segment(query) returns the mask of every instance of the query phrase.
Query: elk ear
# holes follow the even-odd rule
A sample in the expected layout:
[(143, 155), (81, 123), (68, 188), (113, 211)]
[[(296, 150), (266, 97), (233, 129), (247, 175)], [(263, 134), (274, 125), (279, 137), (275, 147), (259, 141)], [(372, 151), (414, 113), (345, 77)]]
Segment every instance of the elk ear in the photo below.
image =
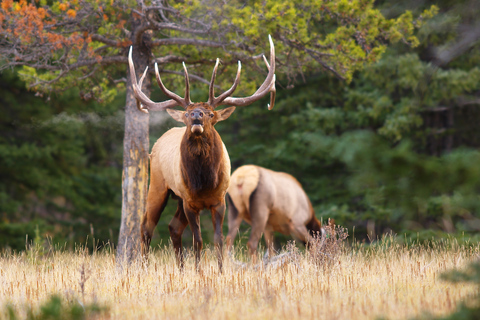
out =
[(236, 108), (237, 107), (229, 107), (221, 110), (217, 111), (217, 117), (216, 122), (219, 122), (225, 120), (233, 113)]
[(173, 119), (179, 122), (185, 123), (184, 111), (177, 110), (173, 109), (166, 109), (166, 110)]

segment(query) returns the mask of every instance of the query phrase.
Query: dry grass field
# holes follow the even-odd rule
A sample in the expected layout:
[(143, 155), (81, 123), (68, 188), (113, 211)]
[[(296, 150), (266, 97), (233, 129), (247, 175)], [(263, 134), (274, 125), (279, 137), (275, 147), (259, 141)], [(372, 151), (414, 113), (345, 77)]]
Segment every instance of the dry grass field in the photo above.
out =
[(56, 251), (42, 255), (33, 251), (14, 255), (3, 255), (0, 260), (0, 296), (1, 318), (7, 317), (6, 305), (10, 304), (16, 309), (20, 318), (25, 317), (27, 307), (37, 308), (53, 294), (58, 294), (66, 301), (77, 301), (83, 304), (98, 303), (109, 308), (96, 318), (103, 319), (287, 319), (374, 319), (382, 316), (391, 319), (406, 319), (428, 313), (436, 315), (445, 315), (453, 311), (461, 300), (474, 294), (475, 288), (469, 285), (455, 285), (439, 280), (439, 273), (454, 268), (461, 268), (479, 256), (479, 246), (459, 247), (454, 240), (434, 244), (428, 247), (406, 247), (393, 243), (387, 239), (373, 247), (367, 248), (346, 246), (327, 259), (320, 259), (308, 251), (297, 250), (292, 246), (285, 248), (283, 258), (266, 265), (239, 264), (239, 260), (249, 261), (242, 252), (236, 251), (234, 260), (226, 257), (222, 274), (218, 273), (215, 253), (207, 248), (202, 263), (202, 271), (198, 273), (194, 270), (194, 260), (191, 253), (187, 254), (186, 267), (182, 274), (176, 266), (172, 248), (167, 246), (156, 250), (150, 255), (148, 263), (135, 264), (121, 271), (116, 268), (114, 254), (108, 251), (86, 254), (79, 250), (75, 253)]

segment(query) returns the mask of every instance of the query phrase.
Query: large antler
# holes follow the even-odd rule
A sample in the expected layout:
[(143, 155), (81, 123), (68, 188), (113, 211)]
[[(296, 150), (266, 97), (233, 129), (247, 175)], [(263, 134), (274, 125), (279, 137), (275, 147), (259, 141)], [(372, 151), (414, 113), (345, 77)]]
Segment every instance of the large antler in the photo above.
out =
[(170, 91), (164, 86), (159, 74), (158, 67), (155, 62), (155, 71), (157, 82), (161, 89), (167, 97), (172, 99), (162, 102), (154, 102), (147, 97), (142, 91), (141, 89), (143, 81), (147, 73), (148, 65), (138, 83), (137, 82), (136, 75), (132, 57), (132, 47), (130, 47), (128, 58), (132, 88), (133, 88), (134, 94), (137, 100), (137, 106), (139, 110), (148, 114), (148, 110), (159, 111), (177, 106), (181, 106), (186, 109), (192, 102), (190, 100), (189, 84), (188, 73), (185, 64), (183, 64), (185, 75), (185, 98), (182, 98), (176, 94)]
[[(270, 103), (267, 108), (271, 110), (274, 105), (276, 89), (275, 86), (275, 55), (274, 44), (269, 34), (270, 52), (270, 64), (264, 56), (263, 57), (269, 71), (267, 77), (263, 83), (252, 96), (243, 98), (235, 98), (229, 96), (234, 92), (240, 81), (241, 67), (240, 60), (238, 63), (238, 68), (236, 77), (233, 86), (216, 98), (214, 94), (214, 84), (219, 63), (219, 59), (217, 59), (213, 72), (209, 90), (209, 98), (208, 102), (214, 109), (220, 105), (241, 106), (246, 106), (260, 99), (270, 92)], [(138, 109), (143, 112), (148, 113), (148, 110), (159, 111), (177, 106), (181, 106), (185, 109), (192, 103), (190, 98), (188, 72), (184, 63), (183, 64), (185, 75), (185, 98), (182, 98), (165, 87), (160, 76), (157, 63), (155, 63), (155, 73), (158, 84), (165, 95), (172, 99), (162, 102), (154, 102), (147, 97), (141, 90), (142, 84), (148, 70), (148, 65), (138, 83), (132, 58), (132, 46), (129, 52), (128, 59), (131, 77), (131, 82), (137, 102)]]
[(220, 105), (241, 106), (246, 106), (260, 99), (270, 92), (270, 104), (267, 106), (270, 111), (274, 105), (276, 89), (275, 86), (275, 54), (274, 45), (270, 35), (269, 34), (270, 52), (270, 65), (264, 55), (263, 57), (269, 71), (267, 77), (263, 83), (251, 97), (239, 98), (229, 97), (234, 91), (238, 85), (240, 80), (241, 64), (239, 60), (238, 65), (238, 69), (235, 81), (231, 88), (216, 98), (214, 95), (214, 83), (216, 76), (217, 69), (219, 61), (218, 58), (214, 69), (210, 85), (209, 94), (209, 99), (208, 103), (214, 108)]

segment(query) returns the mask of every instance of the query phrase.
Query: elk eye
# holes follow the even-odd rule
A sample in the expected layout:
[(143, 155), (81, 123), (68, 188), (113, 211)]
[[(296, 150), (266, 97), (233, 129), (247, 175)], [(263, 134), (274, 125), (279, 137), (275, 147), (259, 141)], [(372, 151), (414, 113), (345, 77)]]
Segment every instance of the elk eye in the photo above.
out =
[(212, 113), (209, 114), (210, 118), (213, 118), (214, 114)]
[(201, 112), (199, 114), (200, 117), (203, 117), (204, 114)]
[(193, 118), (194, 117), (194, 113), (193, 112), (190, 114)]

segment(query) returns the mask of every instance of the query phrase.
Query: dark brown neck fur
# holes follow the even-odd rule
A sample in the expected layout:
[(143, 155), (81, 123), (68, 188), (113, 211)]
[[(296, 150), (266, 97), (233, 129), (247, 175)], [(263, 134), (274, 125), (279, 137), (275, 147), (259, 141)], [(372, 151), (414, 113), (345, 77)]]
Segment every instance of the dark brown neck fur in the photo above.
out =
[(193, 135), (188, 128), (182, 140), (181, 147), (182, 173), (184, 181), (190, 191), (195, 195), (199, 196), (217, 188), (222, 178), (223, 159), (223, 152), (222, 141), (215, 129), (207, 130), (202, 135)]

